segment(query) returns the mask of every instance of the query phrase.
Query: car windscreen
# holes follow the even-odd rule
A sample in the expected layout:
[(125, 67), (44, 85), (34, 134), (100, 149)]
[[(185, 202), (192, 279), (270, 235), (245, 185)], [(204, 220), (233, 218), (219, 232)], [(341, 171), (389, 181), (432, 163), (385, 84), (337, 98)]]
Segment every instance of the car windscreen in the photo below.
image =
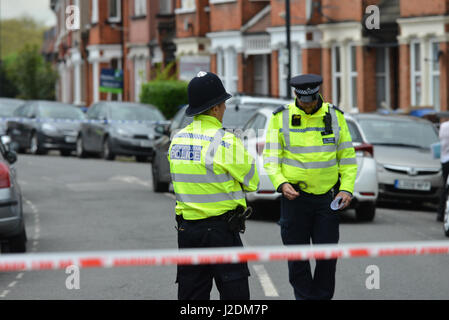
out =
[(145, 106), (141, 105), (125, 106), (127, 105), (112, 105), (110, 111), (111, 109), (111, 120), (138, 121), (164, 121), (165, 119), (159, 110)]
[(243, 128), (244, 126), (248, 121), (255, 113), (255, 109), (254, 108), (240, 107), (238, 109), (234, 106), (227, 106), (226, 110), (223, 117), (223, 127), (228, 128)]
[(85, 118), (84, 113), (76, 107), (68, 105), (60, 104), (51, 104), (47, 105), (39, 105), (39, 117), (49, 119), (62, 119), (81, 120)]
[(24, 104), (24, 102), (12, 101), (14, 102), (8, 101), (4, 101), (0, 100), (0, 117), (12, 117), (14, 113), (15, 110), (19, 107)]
[(431, 144), (438, 142), (439, 139), (436, 131), (432, 125), (427, 123), (411, 121), (399, 121), (384, 119), (379, 120), (375, 119), (360, 119), (359, 123), (369, 143), (376, 145), (407, 146), (423, 148), (429, 148)]

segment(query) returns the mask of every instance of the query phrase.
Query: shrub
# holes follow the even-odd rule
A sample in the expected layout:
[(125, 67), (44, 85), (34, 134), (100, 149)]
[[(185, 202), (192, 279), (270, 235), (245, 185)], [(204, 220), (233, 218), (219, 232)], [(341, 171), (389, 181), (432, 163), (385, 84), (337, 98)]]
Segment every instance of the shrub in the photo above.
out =
[(176, 113), (181, 105), (184, 105), (188, 103), (187, 87), (189, 83), (175, 80), (163, 80), (157, 81), (152, 81), (143, 85), (140, 100), (142, 103), (151, 104), (159, 108), (159, 109), (167, 119), (171, 119)]

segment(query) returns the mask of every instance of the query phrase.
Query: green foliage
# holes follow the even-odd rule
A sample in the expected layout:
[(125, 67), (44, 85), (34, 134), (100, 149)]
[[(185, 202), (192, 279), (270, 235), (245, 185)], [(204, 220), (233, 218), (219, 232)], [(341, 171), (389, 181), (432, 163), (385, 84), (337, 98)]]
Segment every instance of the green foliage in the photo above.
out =
[(154, 78), (153, 76), (154, 81), (159, 81), (178, 80), (177, 63), (178, 62), (174, 61), (170, 63), (164, 68), (163, 67), (162, 63), (160, 63), (156, 64), (156, 68)]
[(58, 75), (52, 68), (51, 64), (46, 62), (40, 53), (37, 46), (26, 45), (17, 55), (15, 58), (8, 59), (6, 64), (6, 74), (8, 79), (14, 84), (18, 91), (18, 98), (26, 99), (55, 100), (55, 85)]
[(46, 28), (44, 24), (36, 21), (30, 17), (23, 17), (16, 19), (7, 19), (1, 21), (1, 54), (3, 58), (12, 54), (17, 53), (23, 48), (25, 44), (41, 47), (43, 43), (43, 35)]
[(167, 119), (171, 119), (178, 110), (178, 107), (188, 103), (187, 87), (189, 83), (176, 80), (155, 80), (143, 85), (140, 100), (143, 103), (151, 104), (159, 108)]

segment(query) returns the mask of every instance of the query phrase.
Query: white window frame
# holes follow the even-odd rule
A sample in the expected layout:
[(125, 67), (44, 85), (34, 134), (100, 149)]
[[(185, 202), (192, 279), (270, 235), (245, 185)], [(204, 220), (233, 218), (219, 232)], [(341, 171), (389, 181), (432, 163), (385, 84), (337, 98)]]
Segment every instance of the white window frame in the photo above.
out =
[(171, 14), (173, 11), (172, 5), (172, 1), (170, 0), (159, 0), (159, 13), (162, 14)]
[(144, 84), (146, 80), (147, 75), (146, 64), (147, 62), (145, 58), (135, 58), (134, 63), (134, 93), (135, 97), (134, 98), (135, 102), (140, 102), (140, 95), (142, 87), (142, 84)]
[(224, 87), (229, 88), (230, 93), (237, 93), (238, 91), (238, 68), (237, 55), (238, 57), (237, 51), (233, 48), (228, 48), (226, 51), (226, 64), (227, 68), (226, 73), (227, 77), (226, 82), (226, 86)]
[[(335, 104), (340, 104), (342, 96), (343, 84), (343, 74), (342, 70), (343, 66), (342, 56), (343, 50), (343, 46), (338, 44), (336, 44), (331, 47), (332, 73), (332, 98)], [(336, 68), (336, 51), (338, 47), (339, 52), (340, 62), (339, 60), (340, 69), (337, 73)], [(338, 77), (340, 81), (340, 91), (338, 94), (337, 89), (337, 81)]]
[[(440, 84), (441, 78), (441, 72), (439, 63), (439, 59), (435, 63), (435, 59), (438, 59), (439, 45), (439, 41), (436, 39), (431, 39), (429, 42), (429, 55), (430, 59), (429, 78), (430, 98), (431, 104), (435, 109), (436, 111), (440, 111), (441, 107), (440, 99), (440, 95), (441, 93), (437, 96), (438, 101), (435, 101), (433, 80), (436, 75), (439, 79), (438, 83)], [(438, 44), (436, 55), (433, 51), (433, 46), (434, 44)], [(434, 63), (439, 65), (438, 66), (438, 70), (434, 70)]]
[[(422, 78), (423, 72), (422, 53), (421, 55), (422, 44), (420, 41), (415, 39), (410, 42), (410, 84), (411, 106), (420, 106), (422, 102), (423, 96), (423, 80)], [(415, 45), (419, 45), (420, 59), (419, 63), (420, 65), (420, 71), (415, 70), (416, 55), (415, 54)], [(420, 95), (421, 101), (417, 101), (416, 89), (416, 78), (420, 76), (421, 82), (421, 93)]]
[[(268, 61), (269, 55), (254, 55), (254, 59), (261, 59), (261, 67), (260, 69), (261, 73), (256, 78), (256, 72), (257, 68), (256, 63), (255, 64), (256, 60), (254, 62), (254, 70), (255, 68), (254, 77), (254, 93), (257, 94), (264, 95), (268, 95), (269, 93), (269, 78), (268, 65)], [(256, 82), (260, 82), (261, 84), (261, 88), (262, 92), (256, 92)]]
[[(108, 0), (108, 21), (113, 23), (117, 23), (121, 22), (121, 0)], [(117, 7), (116, 6), (117, 12), (117, 16), (110, 16), (110, 6), (113, 1)]]
[[(384, 50), (385, 62), (385, 69), (380, 72), (376, 71), (376, 87), (378, 87), (377, 80), (377, 79), (382, 77), (385, 78), (385, 103), (387, 104), (387, 108), (391, 106), (390, 89), (390, 51), (388, 47), (384, 47), (386, 48), (377, 48), (380, 50)], [(377, 93), (376, 95), (376, 101), (377, 99)], [(377, 107), (381, 107), (379, 104)], [(377, 55), (376, 58), (377, 60)]]
[(282, 48), (280, 49), (279, 50), (278, 60), (279, 70), (279, 96), (282, 97), (287, 97), (287, 91), (289, 87), (287, 85), (287, 66), (288, 52), (286, 48)]
[(147, 1), (145, 0), (134, 0), (134, 16), (137, 17), (145, 17), (147, 14)]
[(98, 23), (99, 19), (99, 0), (92, 0), (91, 3), (92, 6), (91, 7), (92, 12), (91, 13), (91, 22), (94, 24)]
[[(348, 62), (348, 71), (349, 69), (348, 75), (349, 97), (349, 99), (350, 107), (354, 109), (358, 109), (358, 99), (357, 95), (358, 89), (358, 84), (357, 80), (358, 76), (357, 53), (357, 49), (358, 47), (354, 44), (349, 43), (348, 48), (348, 52), (347, 56)], [(356, 79), (355, 84), (356, 84), (355, 93), (356, 97), (356, 101), (354, 101), (354, 94), (353, 81), (354, 77)], [(353, 56), (354, 54), (355, 68), (355, 72), (352, 68), (352, 64)], [(354, 51), (352, 50), (354, 47)]]
[(224, 84), (225, 83), (226, 71), (225, 67), (226, 65), (224, 50), (220, 48), (218, 48), (216, 53), (217, 73), (217, 74), (223, 83)]
[(195, 10), (196, 8), (195, 0), (181, 0), (181, 9), (188, 10)]

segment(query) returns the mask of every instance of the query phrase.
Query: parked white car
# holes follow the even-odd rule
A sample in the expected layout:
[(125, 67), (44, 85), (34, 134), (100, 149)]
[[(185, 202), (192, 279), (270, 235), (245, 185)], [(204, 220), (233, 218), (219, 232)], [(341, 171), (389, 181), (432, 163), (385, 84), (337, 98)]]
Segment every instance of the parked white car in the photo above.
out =
[[(355, 196), (351, 204), (350, 208), (355, 209), (357, 221), (371, 221), (374, 219), (378, 194), (378, 184), (376, 166), (376, 162), (373, 156), (373, 146), (367, 143), (365, 138), (358, 125), (351, 116), (345, 115), (356, 152), (357, 158), (358, 169), (353, 196)], [(265, 142), (265, 135), (267, 131), (270, 119), (275, 109), (270, 107), (266, 107), (258, 110), (254, 116), (248, 121), (243, 129), (245, 133), (255, 132), (255, 135), (244, 135), (243, 140), (248, 150), (257, 160), (257, 167), (260, 179), (260, 184), (258, 192), (247, 193), (247, 201), (252, 204), (259, 204), (265, 201), (278, 201), (281, 195), (277, 192), (263, 167), (263, 150)]]

